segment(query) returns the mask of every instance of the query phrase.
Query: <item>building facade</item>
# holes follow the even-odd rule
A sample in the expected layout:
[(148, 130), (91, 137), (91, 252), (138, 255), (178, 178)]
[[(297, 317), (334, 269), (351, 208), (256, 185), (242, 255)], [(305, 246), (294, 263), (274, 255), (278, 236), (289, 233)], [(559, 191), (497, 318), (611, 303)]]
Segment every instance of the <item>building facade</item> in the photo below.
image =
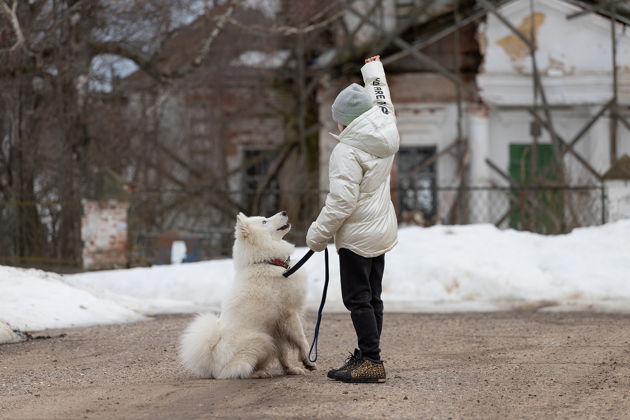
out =
[[(506, 216), (522, 197), (513, 190), (522, 186), (543, 185), (550, 190), (536, 197), (529, 195), (523, 200), (548, 212), (543, 218), (564, 218), (564, 214), (591, 204), (595, 207), (578, 225), (602, 222), (600, 204), (594, 204), (601, 195), (602, 174), (621, 156), (630, 153), (630, 130), (621, 119), (630, 120), (630, 34), (626, 25), (601, 14), (591, 13), (573, 16), (585, 10), (565, 0), (514, 0), (461, 29), (454, 60), (464, 62), (471, 47), (475, 47), (481, 60), (477, 68), (452, 67), (451, 76), (459, 76), (464, 83), (460, 88), (442, 73), (424, 70), (408, 71), (399, 63), (386, 64), (401, 137), (401, 146), (392, 176), (393, 197), (403, 221), (425, 224), (486, 222), (519, 228), (525, 218), (523, 211)], [(327, 133), (336, 129), (330, 115), (330, 106), (337, 92), (350, 81), (344, 80), (322, 87), (319, 97), (322, 126), (320, 140), (321, 187), (326, 188), (328, 158), (336, 141)], [(425, 53), (439, 63), (444, 48), (428, 45)], [(437, 44), (453, 44), (453, 35)], [(613, 50), (615, 63), (616, 81), (613, 75)], [(528, 43), (536, 46), (533, 57)]]

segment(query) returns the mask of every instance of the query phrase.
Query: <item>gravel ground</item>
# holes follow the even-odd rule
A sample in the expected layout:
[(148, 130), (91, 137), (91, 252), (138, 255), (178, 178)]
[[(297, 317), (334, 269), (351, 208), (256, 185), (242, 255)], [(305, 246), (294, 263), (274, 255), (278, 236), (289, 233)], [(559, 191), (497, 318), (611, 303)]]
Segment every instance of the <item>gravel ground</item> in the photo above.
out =
[[(151, 418), (354, 418), (378, 417), (391, 418), (498, 418), (630, 418), (630, 317), (621, 315), (582, 313), (545, 313), (523, 311), (491, 314), (386, 314), (382, 346), (389, 380), (384, 384), (343, 384), (326, 379), (326, 370), (342, 363), (354, 340), (349, 317), (344, 314), (325, 314), (321, 332), (319, 369), (302, 377), (279, 376), (269, 379), (217, 381), (194, 378), (182, 369), (176, 359), (176, 339), (191, 316), (164, 316), (150, 322), (40, 332), (53, 338), (0, 346), (0, 418), (12, 419), (35, 418)], [(310, 336), (314, 318), (310, 313), (306, 325)]]

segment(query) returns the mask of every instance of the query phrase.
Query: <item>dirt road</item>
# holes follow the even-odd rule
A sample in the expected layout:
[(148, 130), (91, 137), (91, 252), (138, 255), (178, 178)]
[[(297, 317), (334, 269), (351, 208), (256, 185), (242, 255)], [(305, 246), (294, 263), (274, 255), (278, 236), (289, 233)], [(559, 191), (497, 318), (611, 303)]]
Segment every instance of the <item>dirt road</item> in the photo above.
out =
[[(271, 379), (223, 381), (196, 379), (181, 369), (176, 360), (176, 338), (191, 316), (170, 316), (144, 323), (49, 331), (44, 334), (67, 336), (0, 346), (0, 418), (89, 418), (171, 419), (188, 418), (372, 418), (630, 418), (630, 320), (628, 316), (579, 313), (550, 314), (530, 312), (512, 312), (489, 314), (386, 314), (382, 348), (388, 374), (387, 384), (349, 385), (327, 380), (325, 370), (340, 363), (354, 343), (348, 315), (325, 315), (321, 333), (319, 370), (302, 377), (275, 377)], [(310, 337), (313, 318), (312, 313), (307, 322)]]

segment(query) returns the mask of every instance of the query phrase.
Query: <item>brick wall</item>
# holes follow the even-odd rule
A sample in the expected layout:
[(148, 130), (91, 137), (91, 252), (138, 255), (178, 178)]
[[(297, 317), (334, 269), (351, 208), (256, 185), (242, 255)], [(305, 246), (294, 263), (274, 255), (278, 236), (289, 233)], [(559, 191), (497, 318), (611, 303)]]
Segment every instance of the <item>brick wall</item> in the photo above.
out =
[(82, 256), (84, 269), (102, 269), (124, 267), (127, 263), (127, 243), (128, 239), (127, 228), (127, 218), (129, 202), (120, 200), (82, 200), (83, 211), (81, 229), (81, 236), (83, 244)]

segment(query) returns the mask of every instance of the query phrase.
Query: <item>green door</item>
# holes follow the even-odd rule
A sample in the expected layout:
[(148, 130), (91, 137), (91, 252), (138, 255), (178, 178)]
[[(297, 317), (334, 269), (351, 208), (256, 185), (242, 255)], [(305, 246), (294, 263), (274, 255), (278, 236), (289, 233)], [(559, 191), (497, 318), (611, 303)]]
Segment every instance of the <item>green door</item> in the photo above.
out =
[[(557, 177), (553, 170), (546, 174), (545, 179), (539, 179), (532, 174), (532, 144), (509, 144), (509, 175), (524, 188), (517, 188), (511, 191), (515, 200), (512, 204), (513, 208), (510, 218), (510, 227), (515, 229), (528, 230), (543, 233), (560, 233), (563, 229), (563, 209), (562, 192), (558, 189), (550, 186)], [(537, 144), (537, 157), (536, 174), (539, 175), (553, 163), (554, 157), (552, 145), (548, 144)], [(542, 183), (543, 187), (538, 188)]]
[[(509, 152), (510, 156), (509, 161), (509, 168), (510, 176), (522, 185), (531, 185), (533, 182), (531, 171), (532, 167), (531, 155), (532, 156), (531, 144), (510, 144)], [(537, 174), (540, 174), (553, 160), (553, 150), (551, 144), (538, 144), (537, 149), (538, 158), (537, 161)]]

